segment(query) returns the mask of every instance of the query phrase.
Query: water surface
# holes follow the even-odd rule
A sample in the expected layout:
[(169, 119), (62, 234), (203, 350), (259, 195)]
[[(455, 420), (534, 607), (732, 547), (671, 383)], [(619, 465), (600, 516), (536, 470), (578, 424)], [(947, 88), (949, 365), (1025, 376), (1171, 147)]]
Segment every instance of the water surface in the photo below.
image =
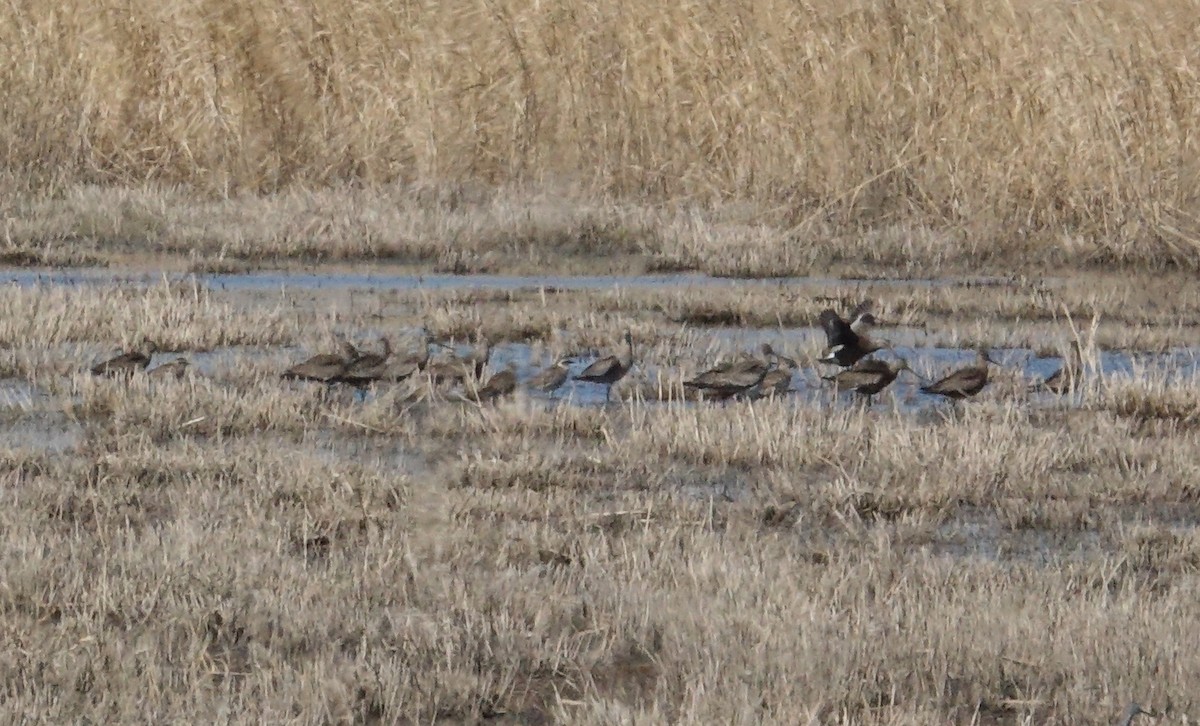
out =
[(152, 285), (167, 282), (195, 282), (215, 290), (254, 291), (287, 289), (306, 290), (335, 290), (358, 289), (381, 291), (473, 289), (484, 290), (600, 290), (618, 288), (628, 289), (823, 286), (837, 287), (850, 285), (942, 287), (965, 286), (989, 286), (1009, 284), (1008, 279), (996, 277), (962, 277), (895, 279), (851, 279), (818, 277), (742, 278), (715, 277), (694, 273), (627, 275), (576, 275), (402, 274), (378, 270), (366, 272), (322, 272), (266, 271), (239, 273), (176, 273), (116, 271), (92, 268), (40, 269), (33, 268), (0, 269), (0, 279), (19, 286)]

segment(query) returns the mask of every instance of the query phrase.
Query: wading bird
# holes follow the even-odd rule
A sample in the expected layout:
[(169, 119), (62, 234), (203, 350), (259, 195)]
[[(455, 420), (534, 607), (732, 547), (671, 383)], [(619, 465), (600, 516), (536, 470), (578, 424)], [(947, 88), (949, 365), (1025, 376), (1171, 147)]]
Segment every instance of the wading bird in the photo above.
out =
[(777, 365), (766, 373), (761, 381), (752, 389), (748, 393), (749, 397), (755, 399), (785, 395), (789, 392), (794, 372), (799, 369), (798, 364), (792, 359), (785, 356), (776, 356)]
[(562, 357), (540, 372), (529, 381), (528, 387), (551, 395), (560, 388), (568, 378), (570, 357)]
[(865, 397), (869, 406), (873, 396), (879, 393), (892, 383), (902, 371), (912, 372), (906, 359), (900, 357), (895, 363), (889, 363), (876, 359), (863, 359), (853, 366), (830, 376), (823, 376), (824, 380), (833, 382), (837, 391), (853, 391), (857, 394)]
[(182, 357), (178, 357), (174, 360), (160, 365), (149, 371), (147, 375), (154, 378), (165, 378), (172, 377), (179, 381), (185, 376), (189, 363), (188, 359)]
[(491, 376), (483, 386), (478, 389), (473, 397), (477, 401), (482, 403), (512, 394), (517, 386), (516, 368), (515, 363), (510, 362), (505, 369)]
[(389, 339), (385, 336), (380, 338), (381, 346), (381, 353), (356, 351), (357, 355), (347, 361), (341, 372), (332, 381), (342, 383), (347, 383), (361, 388), (381, 379), (387, 371), (389, 360), (392, 354), (392, 348)]
[(482, 334), (477, 332), (476, 342), (468, 353), (460, 356), (452, 352), (448, 358), (431, 362), (424, 369), (432, 383), (436, 385), (448, 384), (452, 385), (465, 382), (469, 377), (473, 377), (476, 383), (482, 382), (484, 372), (491, 356), (491, 343)]
[(90, 369), (92, 374), (113, 377), (128, 377), (140, 370), (145, 370), (158, 348), (155, 342), (147, 338), (143, 338), (140, 348), (123, 352), (109, 359), (95, 365)]
[(760, 349), (765, 359), (747, 358), (720, 364), (699, 374), (694, 378), (683, 383), (685, 387), (702, 390), (714, 398), (722, 399), (743, 393), (761, 384), (765, 377), (773, 368), (779, 357), (768, 343), (764, 343)]
[(1033, 384), (1029, 390), (1042, 391), (1050, 391), (1059, 395), (1072, 392), (1079, 382), (1083, 367), (1081, 349), (1078, 341), (1072, 340), (1069, 357), (1062, 367), (1043, 381)]
[(868, 355), (881, 349), (885, 345), (874, 342), (867, 333), (877, 322), (871, 310), (872, 301), (864, 301), (852, 312), (850, 320), (844, 320), (833, 309), (826, 309), (820, 314), (819, 321), (827, 337), (827, 348), (818, 362), (849, 367)]
[(955, 371), (927, 386), (921, 388), (922, 392), (938, 395), (955, 400), (960, 400), (976, 395), (989, 383), (989, 372), (988, 363), (995, 363), (986, 348), (978, 348), (976, 364)]
[(317, 354), (304, 361), (289, 368), (280, 377), (287, 380), (300, 380), (330, 383), (340, 376), (347, 365), (361, 355), (354, 345), (345, 340), (341, 344), (342, 354)]
[(470, 366), (477, 381), (482, 380), (484, 372), (490, 359), (492, 347), (489, 339), (480, 332), (477, 331), (475, 344), (467, 355), (463, 357), (463, 362)]
[(620, 355), (609, 355), (595, 361), (579, 374), (575, 376), (576, 380), (606, 385), (606, 404), (610, 401), (612, 386), (629, 372), (633, 362), (633, 350), (631, 333), (627, 330), (624, 335), (626, 349)]
[(421, 345), (418, 351), (392, 362), (387, 368), (384, 378), (390, 381), (401, 381), (411, 376), (415, 373), (425, 371), (429, 364), (430, 358), (429, 347), (435, 344), (442, 345), (434, 341), (432, 335), (427, 328), (422, 327), (420, 334)]

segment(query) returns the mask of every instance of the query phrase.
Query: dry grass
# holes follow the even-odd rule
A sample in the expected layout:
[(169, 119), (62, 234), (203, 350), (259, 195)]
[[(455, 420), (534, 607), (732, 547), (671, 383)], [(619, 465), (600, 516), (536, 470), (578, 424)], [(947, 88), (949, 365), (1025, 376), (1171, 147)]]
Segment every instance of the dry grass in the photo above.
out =
[[(34, 384), (37, 394), (0, 403), (1, 552), (0, 625), (9, 644), (0, 677), (5, 714), (30, 720), (195, 721), (220, 717), (234, 723), (614, 723), (1097, 723), (1111, 721), (1131, 698), (1155, 706), (1173, 723), (1197, 718), (1200, 565), (1196, 401), (1200, 380), (1158, 373), (1091, 380), (1072, 401), (1016, 396), (1003, 384), (959, 412), (913, 412), (888, 401), (871, 409), (783, 400), (718, 405), (627, 400), (607, 408), (555, 405), (525, 394), (485, 407), (434, 398), (408, 404), (404, 387), (378, 389), (366, 400), (276, 380), (282, 367), (346, 334), (361, 340), (427, 319), (438, 334), (524, 329), (538, 309), (552, 327), (531, 351), (535, 358), (612, 344), (619, 329), (632, 326), (642, 367), (671, 379), (730, 348), (635, 304), (636, 296), (607, 293), (624, 307), (589, 318), (579, 313), (605, 294), (461, 293), (422, 295), (307, 293), (254, 296), (159, 284), (146, 289), (1, 289), (1, 338), (14, 365), (5, 386)], [(145, 334), (168, 339), (195, 360), (187, 380), (108, 381), (82, 374), (92, 351)]]
[[(779, 274), (839, 263), (883, 269), (1026, 264), (1196, 266), (1196, 118), (1200, 118), (1194, 14), (1180, 1), (1069, 3), (956, 1), (697, 4), (627, 6), (612, 2), (542, 6), (503, 2), (384, 3), (274, 0), (248, 7), (231, 2), (11, 3), (0, 10), (0, 41), (12, 61), (0, 70), (0, 130), (6, 245), (19, 257), (73, 260), (126, 248), (269, 260), (282, 256), (328, 259), (392, 256), (455, 270), (512, 264), (511, 248), (533, 247), (520, 261), (532, 265), (577, 247), (593, 256), (637, 253), (658, 269), (694, 268), (735, 275)], [(494, 244), (478, 228), (530, 214), (533, 222), (498, 226)]]

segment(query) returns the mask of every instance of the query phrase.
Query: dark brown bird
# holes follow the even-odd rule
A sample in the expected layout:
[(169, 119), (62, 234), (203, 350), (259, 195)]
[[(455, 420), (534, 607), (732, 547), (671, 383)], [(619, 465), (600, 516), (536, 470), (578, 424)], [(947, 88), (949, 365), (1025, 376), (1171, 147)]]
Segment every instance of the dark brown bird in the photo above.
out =
[(515, 364), (510, 362), (505, 369), (491, 376), (486, 383), (475, 392), (474, 400), (482, 403), (512, 394), (516, 390), (517, 380)]
[(611, 355), (598, 359), (576, 376), (576, 380), (606, 385), (606, 403), (610, 401), (612, 386), (629, 372), (633, 362), (633, 350), (631, 333), (627, 330), (624, 335), (626, 350), (618, 355)]
[(361, 388), (367, 386), (383, 377), (387, 370), (389, 360), (392, 354), (392, 348), (389, 339), (385, 336), (380, 339), (382, 349), (380, 353), (364, 352), (356, 350), (356, 354), (353, 358), (349, 358), (341, 372), (331, 380), (335, 382), (347, 383)]
[(795, 361), (785, 356), (776, 356), (777, 365), (766, 373), (763, 378), (748, 394), (752, 398), (756, 399), (761, 398), (783, 396), (789, 392), (794, 372), (799, 368)]
[(986, 347), (978, 350), (976, 363), (953, 372), (939, 380), (920, 389), (926, 393), (940, 395), (949, 399), (958, 400), (973, 396), (980, 392), (989, 382), (989, 374), (988, 363), (995, 363)]
[(529, 381), (528, 387), (551, 395), (562, 386), (569, 376), (568, 362), (572, 359), (568, 357), (561, 357), (550, 366), (540, 372)]
[(289, 368), (280, 377), (289, 380), (301, 380), (328, 383), (332, 382), (340, 376), (347, 366), (361, 355), (357, 348), (347, 341), (341, 342), (342, 354), (317, 354), (304, 361)]
[(472, 376), (472, 370), (461, 359), (455, 358), (451, 360), (441, 360), (428, 363), (424, 370), (430, 381), (436, 385), (454, 385), (462, 383)]
[(1073, 391), (1079, 382), (1083, 367), (1081, 349), (1078, 341), (1072, 340), (1071, 345), (1070, 357), (1060, 369), (1044, 380), (1031, 386), (1030, 390), (1039, 390), (1050, 391), (1060, 395)]
[(820, 314), (819, 321), (827, 336), (827, 347), (819, 362), (848, 367), (870, 354), (879, 350), (885, 346), (872, 340), (868, 334), (869, 329), (877, 323), (871, 309), (872, 301), (864, 301), (852, 312), (850, 320), (844, 320), (833, 309), (826, 309)]
[(148, 338), (143, 338), (141, 348), (124, 352), (114, 357), (97, 364), (91, 368), (91, 374), (113, 377), (128, 377), (140, 370), (145, 370), (157, 349), (156, 343)]
[(760, 349), (763, 354), (765, 359), (769, 360), (773, 358), (780, 366), (788, 368), (792, 370), (799, 370), (799, 365), (795, 359), (777, 353), (773, 348), (770, 343), (763, 343)]
[(853, 366), (831, 376), (823, 376), (824, 380), (832, 381), (838, 391), (852, 391), (867, 398), (868, 404), (874, 395), (878, 394), (894, 381), (901, 371), (912, 371), (908, 363), (904, 358), (900, 358), (894, 364), (875, 359), (863, 359)]
[(421, 329), (421, 339), (422, 343), (418, 351), (398, 359), (394, 359), (388, 367), (384, 378), (391, 381), (401, 381), (411, 376), (415, 373), (425, 371), (430, 363), (430, 346), (436, 344), (431, 334), (426, 327)]
[(491, 342), (481, 332), (477, 332), (475, 344), (467, 355), (463, 357), (463, 361), (471, 367), (476, 381), (482, 380), (485, 369), (490, 359), (491, 351)]
[(163, 378), (172, 377), (179, 381), (185, 376), (189, 363), (187, 358), (179, 357), (174, 360), (160, 365), (149, 371), (147, 375), (156, 378)]
[(720, 364), (699, 374), (694, 378), (683, 383), (685, 387), (703, 390), (715, 398), (726, 398), (743, 393), (760, 384), (778, 359), (770, 344), (764, 343), (760, 349), (766, 360), (749, 357)]
[(480, 333), (476, 333), (476, 342), (470, 351), (463, 355), (452, 354), (448, 358), (429, 363), (425, 370), (434, 384), (455, 384), (465, 382), (469, 377), (473, 377), (476, 382), (481, 382), (491, 353), (491, 343)]

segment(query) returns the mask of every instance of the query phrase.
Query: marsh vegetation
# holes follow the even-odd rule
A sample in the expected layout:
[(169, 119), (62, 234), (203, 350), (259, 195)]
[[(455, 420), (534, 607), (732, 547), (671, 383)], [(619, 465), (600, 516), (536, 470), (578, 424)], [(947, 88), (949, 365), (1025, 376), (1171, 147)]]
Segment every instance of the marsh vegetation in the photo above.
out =
[[(1200, 718), (1200, 488), (1198, 148), (1197, 15), (1186, 2), (918, 0), (914, 2), (590, 3), (167, 0), (12, 2), (0, 7), (0, 264), (80, 267), (71, 285), (13, 269), (0, 287), (0, 620), (0, 709), (12, 722), (986, 724), (1111, 722), (1135, 699), (1174, 724)], [(822, 310), (849, 311), (869, 297), (890, 362), (854, 370), (842, 383), (876, 400), (857, 403), (822, 383)], [(961, 404), (938, 403), (920, 389), (990, 349), (987, 383)], [(472, 286), (455, 276), (551, 272), (594, 277)], [(612, 365), (585, 382), (576, 377), (607, 355)], [(660, 274), (633, 284), (596, 275)]]
[[(649, 398), (644, 390), (673, 390), (714, 361), (771, 339), (777, 354), (797, 358), (799, 388), (826, 341), (773, 326), (732, 330), (690, 323), (678, 290), (219, 291), (188, 281), (134, 286), (4, 286), (0, 291), (0, 321), (7, 433), (0, 443), (4, 585), (0, 610), (10, 649), (0, 688), (9, 714), (47, 720), (170, 721), (224, 714), (235, 723), (421, 722), (1071, 723), (1112, 721), (1133, 698), (1177, 720), (1198, 713), (1197, 496), (1200, 398), (1194, 363), (1097, 375), (1096, 363), (1142, 339), (1177, 345), (1181, 312), (1146, 312), (1154, 321), (1115, 323), (1125, 281), (1108, 284), (1115, 309), (1071, 319), (1072, 287), (1040, 292), (1047, 317), (1061, 316), (1039, 349), (1063, 355), (1079, 339), (1085, 373), (1069, 397), (1031, 391), (1011, 343), (1023, 335), (1024, 321), (945, 305), (956, 294), (994, 310), (1025, 310), (1020, 284), (938, 291), (895, 285), (760, 289), (758, 307), (816, 317), (829, 300), (875, 299), (881, 338), (909, 335), (904, 348), (924, 377), (944, 362), (921, 356), (933, 343), (993, 346), (993, 384), (956, 412), (889, 387), (871, 407), (798, 394), (720, 404)], [(424, 341), (421, 326), (465, 355), (468, 337), (492, 341), (490, 372), (504, 370), (520, 349), (519, 379), (568, 356), (577, 370), (633, 333), (637, 362), (614, 387), (614, 403), (572, 399), (571, 384), (551, 394), (524, 390), (486, 402), (411, 396), (405, 384), (379, 384), (362, 393), (279, 377), (291, 365), (344, 339), (366, 349), (385, 334), (400, 352)], [(181, 376), (110, 378), (90, 374), (91, 364), (147, 339), (158, 344), (150, 369), (183, 356), (192, 362)], [(690, 297), (693, 305), (735, 308), (750, 287)]]
[(1196, 166), (1200, 104), (1195, 13), (1180, 1), (1066, 3), (1014, 0), (1000, 12), (987, 0), (892, 2), (621, 3), (608, 0), (548, 7), (502, 0), (411, 3), (271, 0), (248, 6), (226, 1), (24, 2), (0, 8), (0, 43), (12, 61), (1, 68), (0, 188), (5, 197), (4, 238), (8, 263), (112, 261), (131, 255), (194, 255), (205, 266), (233, 266), (291, 259), (393, 259), (460, 271), (582, 263), (697, 270), (745, 276), (801, 273), (841, 265), (887, 272), (1106, 266), (1197, 266)]

